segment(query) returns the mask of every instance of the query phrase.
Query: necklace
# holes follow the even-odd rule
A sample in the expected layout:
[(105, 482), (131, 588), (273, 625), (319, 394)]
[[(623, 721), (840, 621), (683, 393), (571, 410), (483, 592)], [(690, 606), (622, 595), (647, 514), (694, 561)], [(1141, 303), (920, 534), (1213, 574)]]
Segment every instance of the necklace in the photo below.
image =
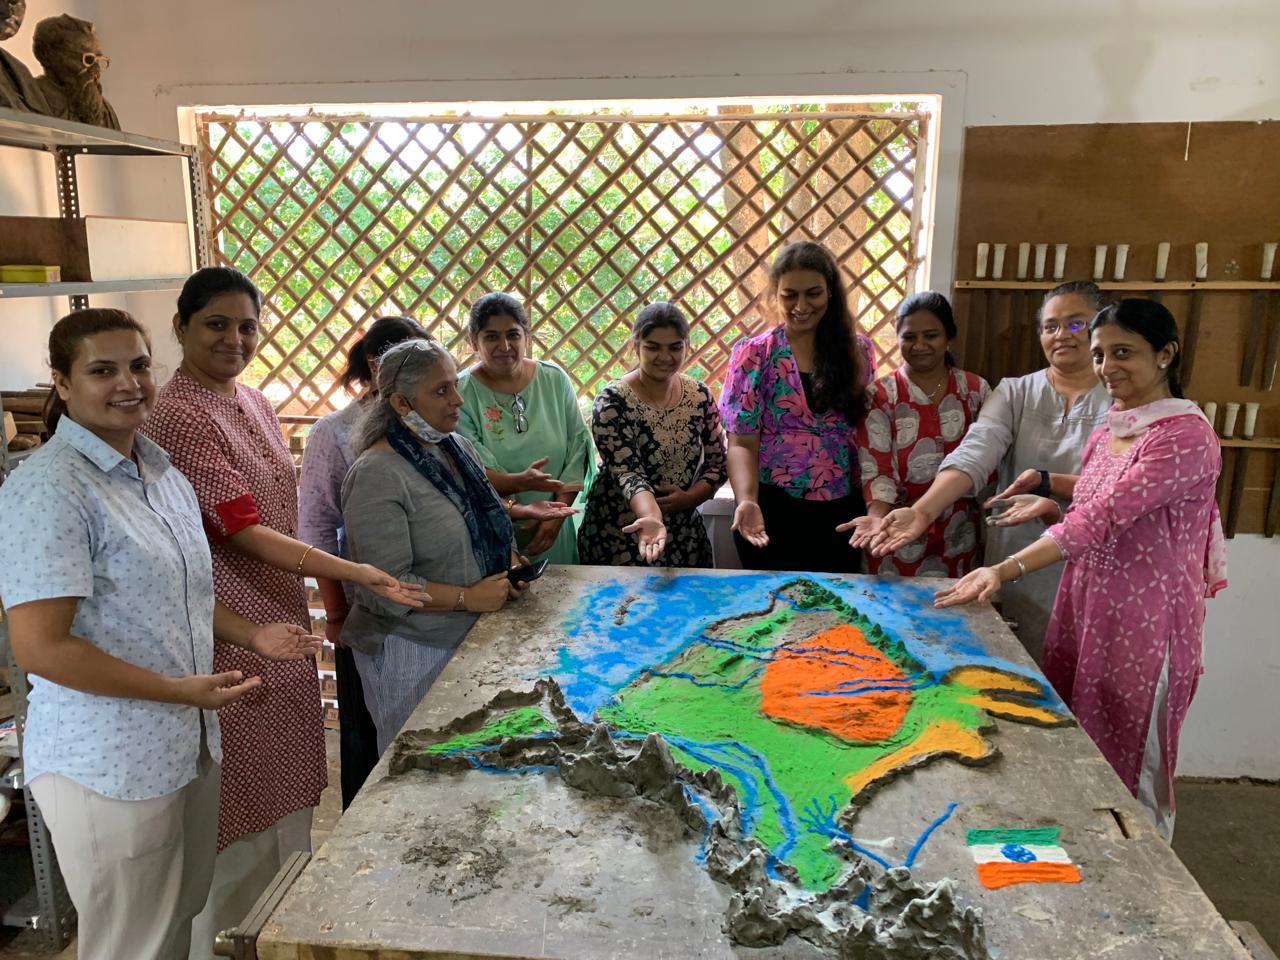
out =
[[(945, 377), (931, 390), (926, 391), (924, 386), (913, 380), (911, 381), (927, 398), (932, 404), (936, 402), (940, 394), (950, 379), (949, 371)], [(912, 379), (908, 376), (908, 380)]]
[[(653, 397), (643, 379), (637, 378), (635, 382), (631, 384), (633, 391), (647, 404), (665, 413), (674, 406), (681, 390), (679, 374), (669, 379), (664, 386), (664, 395), (660, 398)], [(676, 399), (672, 399), (674, 394)]]

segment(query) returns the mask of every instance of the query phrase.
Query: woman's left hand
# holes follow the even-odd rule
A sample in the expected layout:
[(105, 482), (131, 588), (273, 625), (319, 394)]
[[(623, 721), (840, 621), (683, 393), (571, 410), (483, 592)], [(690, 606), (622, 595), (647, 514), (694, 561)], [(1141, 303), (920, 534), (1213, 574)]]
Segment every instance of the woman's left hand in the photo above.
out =
[(673, 484), (658, 484), (653, 488), (656, 495), (656, 501), (664, 516), (669, 516), (676, 513), (686, 512), (694, 507), (693, 496), (689, 491)]
[(366, 587), (374, 593), (395, 603), (416, 608), (422, 607), (432, 599), (422, 585), (400, 581), (390, 575), (369, 564), (359, 564), (359, 569), (362, 576), (353, 581)]
[(666, 526), (659, 520), (652, 517), (637, 518), (632, 524), (622, 528), (621, 533), (636, 533), (640, 557), (645, 561), (651, 563), (659, 559), (665, 548), (666, 534)]
[(1005, 527), (1019, 525), (1038, 518), (1052, 524), (1060, 518), (1061, 511), (1056, 501), (1032, 494), (1019, 494), (1010, 497), (994, 499), (988, 502), (988, 507), (994, 511), (987, 521), (988, 526)]
[(1009, 499), (1021, 494), (1030, 494), (1039, 488), (1041, 481), (1040, 471), (1036, 469), (1028, 469), (1023, 471), (1003, 490), (997, 493), (983, 504), (984, 509), (991, 509), (997, 500)]
[(1003, 582), (993, 567), (981, 567), (971, 572), (950, 587), (935, 593), (935, 607), (942, 608), (974, 602), (983, 602), (989, 600), (997, 591)]
[(306, 630), (296, 624), (272, 623), (258, 627), (249, 637), (249, 648), (254, 652), (268, 659), (284, 661), (301, 659), (318, 654), (323, 642), (320, 637), (308, 634)]
[(559, 534), (563, 521), (563, 517), (543, 520), (537, 526), (537, 531), (532, 539), (523, 547), (532, 557), (545, 552), (553, 546)]

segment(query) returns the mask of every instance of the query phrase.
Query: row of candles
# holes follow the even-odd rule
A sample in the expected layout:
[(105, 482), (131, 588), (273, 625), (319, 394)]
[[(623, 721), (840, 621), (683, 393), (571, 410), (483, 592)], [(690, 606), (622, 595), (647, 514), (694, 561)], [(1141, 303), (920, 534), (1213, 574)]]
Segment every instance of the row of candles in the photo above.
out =
[[(1225, 439), (1234, 438), (1242, 404), (1227, 401), (1224, 406), (1224, 414), (1222, 428), (1218, 435)], [(1256, 401), (1243, 404), (1244, 416), (1241, 434), (1243, 439), (1253, 439), (1260, 406)], [(1203, 412), (1211, 425), (1217, 431), (1217, 419), (1218, 403), (1206, 400), (1202, 405)]]

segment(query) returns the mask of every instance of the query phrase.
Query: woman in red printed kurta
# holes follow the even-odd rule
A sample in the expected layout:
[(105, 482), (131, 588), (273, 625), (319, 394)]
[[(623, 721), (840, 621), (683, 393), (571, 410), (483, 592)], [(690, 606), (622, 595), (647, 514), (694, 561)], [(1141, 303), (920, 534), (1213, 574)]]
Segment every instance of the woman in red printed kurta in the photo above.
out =
[[(372, 567), (350, 563), (297, 542), (297, 494), (294, 466), (269, 401), (259, 392), (235, 382), (257, 348), (260, 295), (247, 276), (226, 268), (205, 268), (189, 278), (179, 298), (175, 327), (185, 355), (180, 369), (162, 389), (144, 432), (163, 447), (195, 489), (211, 546), (216, 597), (245, 619), (296, 623), (310, 629), (302, 576), (306, 574), (359, 583), (421, 606), (422, 589), (401, 583)], [(215, 933), (239, 922), (291, 852), (310, 848), (310, 820), (327, 779), (319, 687), (314, 661), (275, 662), (224, 644), (215, 645), (214, 668), (263, 677), (262, 688), (219, 712), (224, 754), (218, 834), (219, 854), (207, 908), (194, 922), (191, 957), (209, 958)]]
[[(1106, 424), (1090, 435), (1080, 476), (1062, 479), (1073, 486), (1071, 508), (1036, 542), (993, 567), (982, 567), (939, 595), (938, 606), (988, 599), (1004, 580), (1015, 579), (1059, 560), (1066, 562), (1045, 641), (1043, 664), (1046, 675), (1129, 790), (1148, 808), (1160, 833), (1171, 838), (1174, 818), (1173, 784), (1180, 731), (1201, 674), (1205, 600), (1226, 585), (1225, 549), (1214, 496), (1222, 459), (1214, 431), (1196, 405), (1182, 397), (1178, 379), (1180, 352), (1175, 321), (1164, 306), (1147, 300), (1126, 299), (1101, 311), (1090, 324), (1093, 364), (1113, 401)], [(1001, 523), (1059, 519), (1056, 501), (1027, 494), (1015, 496)]]
[[(881, 519), (896, 507), (911, 505), (930, 488), (943, 458), (959, 445), (991, 391), (985, 379), (954, 367), (948, 348), (957, 331), (949, 302), (940, 293), (926, 292), (911, 296), (898, 307), (896, 327), (904, 365), (877, 381), (869, 391), (866, 417), (855, 431), (867, 515), (840, 528), (853, 530), (850, 545), (863, 548), (879, 528)], [(978, 548), (979, 509), (975, 498), (965, 496), (946, 509), (924, 535), (885, 558), (865, 554), (869, 573), (914, 576), (959, 577), (971, 571)]]

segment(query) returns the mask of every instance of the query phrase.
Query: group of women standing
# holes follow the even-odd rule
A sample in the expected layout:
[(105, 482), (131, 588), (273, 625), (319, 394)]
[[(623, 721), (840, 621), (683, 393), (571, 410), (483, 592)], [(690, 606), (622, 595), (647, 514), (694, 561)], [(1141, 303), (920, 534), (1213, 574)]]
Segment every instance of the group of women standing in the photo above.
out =
[[(499, 292), (478, 298), (469, 317), (475, 364), (460, 372), (446, 349), (408, 317), (379, 318), (351, 352), (343, 382), (360, 396), (311, 430), (298, 495), (291, 460), (266, 397), (236, 381), (256, 350), (262, 299), (250, 280), (230, 268), (204, 268), (186, 282), (173, 323), (184, 357), (170, 382), (156, 391), (146, 332), (122, 311), (82, 310), (59, 321), (50, 338), (55, 436), (0, 492), (0, 590), (18, 663), (34, 675), (26, 747), (27, 778), (47, 820), (81, 922), (81, 957), (209, 957), (214, 932), (239, 921), (290, 852), (309, 848), (310, 818), (326, 779), (320, 703), (303, 577), (317, 578), (338, 663), (344, 806), (480, 614), (500, 609), (528, 586), (510, 572), (540, 558), (560, 562), (711, 567), (711, 547), (697, 507), (729, 479), (736, 502), (732, 530), (746, 568), (959, 577), (939, 605), (1001, 596), (1029, 650), (1045, 637), (1044, 669), (1113, 765), (1167, 831), (1179, 726), (1196, 683), (1204, 597), (1224, 582), (1212, 487), (1220, 462), (1212, 431), (1179, 390), (1177, 331), (1165, 308), (1146, 300), (1103, 306), (1092, 283), (1065, 284), (1046, 295), (1037, 323), (1048, 367), (995, 387), (954, 365), (948, 346), (958, 333), (949, 303), (935, 292), (908, 297), (896, 315), (903, 365), (876, 380), (869, 340), (857, 335), (834, 258), (818, 243), (786, 246), (769, 271), (778, 325), (735, 346), (720, 400), (683, 372), (690, 327), (675, 304), (649, 303), (633, 323), (634, 369), (600, 390), (587, 428), (564, 370), (529, 357), (530, 323), (519, 301)], [(981, 494), (994, 479), (1000, 490), (981, 568)], [(1066, 560), (1061, 587), (1051, 565)]]

